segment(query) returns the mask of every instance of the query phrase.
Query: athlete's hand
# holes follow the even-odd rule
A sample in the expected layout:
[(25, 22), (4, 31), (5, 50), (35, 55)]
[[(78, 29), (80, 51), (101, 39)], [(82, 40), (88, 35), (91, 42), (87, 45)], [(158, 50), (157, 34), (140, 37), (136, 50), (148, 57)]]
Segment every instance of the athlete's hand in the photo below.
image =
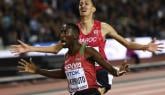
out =
[(163, 51), (161, 50), (165, 47), (163, 47), (163, 43), (154, 43), (156, 42), (156, 38), (155, 38), (148, 44), (148, 48), (145, 50), (151, 51), (149, 52), (161, 51)]
[(128, 72), (129, 70), (129, 66), (126, 60), (125, 60), (120, 67), (118, 71), (118, 76), (120, 76)]
[(105, 95), (104, 94), (106, 90), (105, 87), (99, 87), (98, 90), (99, 91), (101, 95)]
[(18, 54), (20, 54), (25, 53), (30, 51), (30, 48), (31, 46), (19, 40), (18, 39), (19, 45), (11, 45), (10, 48), (11, 53)]
[(21, 65), (17, 67), (20, 73), (21, 72), (25, 72), (32, 73), (36, 73), (36, 72), (39, 68), (33, 63), (31, 59), (30, 60), (29, 62), (23, 59), (22, 59), (17, 63)]

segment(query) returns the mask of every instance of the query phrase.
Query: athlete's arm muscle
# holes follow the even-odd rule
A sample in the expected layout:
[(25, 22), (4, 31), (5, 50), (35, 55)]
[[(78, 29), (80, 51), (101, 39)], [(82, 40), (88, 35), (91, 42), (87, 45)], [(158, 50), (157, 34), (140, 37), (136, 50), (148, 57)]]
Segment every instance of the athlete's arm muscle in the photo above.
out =
[(36, 47), (32, 46), (31, 49), (32, 52), (42, 52), (49, 53), (53, 53), (57, 54), (63, 47), (64, 46), (60, 43), (57, 44), (52, 46), (42, 47)]
[(43, 75), (50, 78), (61, 78), (59, 79), (63, 78), (61, 79), (65, 78), (64, 68), (56, 70), (52, 70), (42, 69), (38, 67), (37, 68), (37, 64), (36, 66), (32, 61), (33, 60), (27, 61), (23, 59), (22, 59), (17, 63), (19, 64), (18, 69), (18, 70), (22, 72), (26, 72), (30, 73)]
[(62, 79), (66, 78), (64, 71), (62, 69), (58, 70), (49, 70), (43, 69), (39, 69), (35, 72), (37, 73), (44, 76), (51, 78), (57, 78)]
[(97, 63), (108, 71), (110, 71), (108, 72), (115, 76), (119, 76), (124, 74), (126, 71), (128, 67), (127, 68), (127, 64), (124, 65), (122, 64), (123, 67), (119, 67), (123, 69), (122, 70), (118, 70), (115, 68), (109, 63), (105, 60), (104, 59), (96, 50), (90, 47), (87, 47), (85, 50), (85, 54), (84, 52), (86, 59), (90, 59), (90, 62), (93, 61), (92, 63), (97, 62)]
[(143, 45), (136, 43), (127, 41), (127, 40), (118, 34), (114, 28), (110, 25), (106, 23), (102, 23), (101, 26), (102, 24), (102, 34), (104, 37), (109, 36), (116, 40), (126, 47), (132, 49), (143, 50), (147, 50), (148, 46), (149, 45)]
[(55, 54), (59, 52), (63, 47), (63, 45), (65, 44), (60, 42), (55, 45), (51, 46), (43, 47), (37, 47), (29, 45), (19, 40), (18, 39), (19, 44), (17, 45), (11, 45), (10, 48), (11, 46), (10, 51), (15, 54), (20, 54), (30, 52), (42, 52), (51, 53), (55, 53)]

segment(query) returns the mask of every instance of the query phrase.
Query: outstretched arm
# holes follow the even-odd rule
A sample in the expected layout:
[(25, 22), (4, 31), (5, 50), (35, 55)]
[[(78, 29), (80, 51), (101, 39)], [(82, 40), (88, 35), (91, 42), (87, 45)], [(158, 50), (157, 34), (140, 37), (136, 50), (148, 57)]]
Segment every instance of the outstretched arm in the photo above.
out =
[(156, 44), (155, 41), (153, 41), (145, 45), (139, 44), (134, 42), (130, 42), (126, 40), (126, 39), (119, 35), (113, 27), (108, 24), (104, 23), (102, 23), (102, 33), (104, 37), (107, 36), (109, 36), (116, 40), (126, 47), (126, 48), (140, 50), (146, 50), (151, 52), (160, 51), (165, 47), (161, 46), (162, 44), (163, 43)]
[(61, 79), (65, 79), (66, 77), (63, 71), (64, 70), (57, 69), (59, 70), (48, 70), (42, 69), (38, 69), (36, 73), (37, 73), (44, 76), (51, 78), (54, 78), (58, 79), (56, 78)]
[(15, 54), (18, 54), (30, 52), (39, 52), (54, 53), (58, 53), (63, 47), (64, 43), (59, 42), (59, 43), (53, 46), (43, 47), (37, 47), (31, 46), (19, 40), (18, 39), (19, 45), (11, 45), (11, 47), (10, 51)]
[(64, 79), (65, 77), (64, 71), (62, 70), (51, 70), (41, 69), (34, 64), (31, 60), (29, 62), (23, 59), (22, 59), (18, 62), (20, 65), (19, 67), (18, 65), (18, 70), (21, 72), (26, 72), (35, 74), (39, 74), (50, 78), (57, 78)]
[(122, 64), (119, 69), (117, 69), (108, 62), (105, 60), (104, 59), (96, 50), (90, 47), (88, 47), (85, 49), (85, 53), (86, 59), (87, 59), (94, 62), (98, 62), (97, 63), (108, 71), (110, 71), (108, 72), (115, 76), (120, 76), (124, 74), (128, 71), (128, 64), (126, 62), (122, 63)]

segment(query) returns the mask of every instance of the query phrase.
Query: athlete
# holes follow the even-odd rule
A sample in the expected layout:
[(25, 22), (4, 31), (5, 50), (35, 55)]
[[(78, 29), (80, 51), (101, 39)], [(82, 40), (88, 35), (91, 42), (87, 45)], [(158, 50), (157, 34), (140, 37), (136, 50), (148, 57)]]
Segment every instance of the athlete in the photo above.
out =
[[(94, 14), (96, 10), (94, 0), (79, 0), (79, 8), (80, 20), (77, 24), (80, 30), (80, 32), (79, 39), (80, 43), (85, 43), (89, 46), (91, 46), (97, 48), (102, 56), (106, 59), (107, 59), (104, 51), (105, 43), (105, 37), (108, 36), (116, 40), (126, 47), (126, 48), (140, 50), (146, 50), (152, 52), (158, 51), (161, 50), (160, 44), (156, 44), (153, 42), (149, 43), (145, 45), (140, 44), (128, 41), (117, 33), (115, 29), (110, 25), (104, 22), (99, 21), (94, 19)], [(44, 47), (34, 47), (24, 43), (21, 41), (19, 41), (20, 45), (13, 45), (11, 51), (14, 53), (18, 53), (18, 54), (22, 53), (31, 52), (49, 52), (56, 53), (63, 48), (64, 42), (60, 42), (54, 46)], [(103, 92), (104, 92), (108, 91), (111, 87), (111, 84), (109, 84), (108, 75), (107, 71), (106, 71), (98, 65), (96, 71), (97, 69), (97, 78), (98, 82), (103, 88)]]
[(62, 28), (61, 32), (60, 37), (61, 42), (65, 42), (65, 45), (62, 47), (68, 48), (68, 51), (65, 57), (65, 60), (64, 65), (63, 65), (61, 70), (51, 71), (43, 69), (38, 68), (35, 64), (33, 64), (31, 60), (30, 62), (23, 60), (23, 59), (19, 61), (20, 66), (18, 68), (20, 71), (39, 74), (49, 77), (54, 78), (67, 78), (68, 82), (69, 91), (71, 95), (101, 95), (101, 94), (98, 89), (98, 87), (99, 87), (97, 83), (96, 78), (95, 61), (96, 62), (110, 73), (115, 76), (120, 76), (126, 73), (128, 69), (128, 64), (124, 63), (123, 63), (119, 69), (114, 68), (114, 67), (107, 62), (96, 50), (91, 47), (86, 47), (83, 43), (83, 45), (78, 42), (79, 34), (79, 29), (77, 25), (69, 23), (70, 24), (65, 24)]

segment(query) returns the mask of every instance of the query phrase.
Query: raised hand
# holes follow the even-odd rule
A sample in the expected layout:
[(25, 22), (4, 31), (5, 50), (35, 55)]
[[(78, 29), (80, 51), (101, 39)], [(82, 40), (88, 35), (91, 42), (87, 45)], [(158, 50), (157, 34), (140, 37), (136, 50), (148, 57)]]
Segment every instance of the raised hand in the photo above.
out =
[(129, 70), (129, 64), (128, 66), (127, 61), (124, 61), (124, 64), (123, 62), (119, 69), (118, 74), (118, 76), (120, 76), (128, 72)]
[(10, 51), (15, 54), (19, 54), (29, 52), (30, 50), (30, 45), (26, 44), (23, 42), (19, 40), (18, 39), (19, 45), (11, 45), (10, 49), (11, 47)]
[(145, 50), (151, 51), (149, 52), (162, 51), (162, 49), (165, 48), (164, 46), (163, 48), (163, 44), (164, 43), (160, 43), (156, 44), (155, 41), (156, 43), (156, 38), (155, 38), (148, 44), (148, 48)]
[(21, 59), (18, 63), (18, 64), (22, 65), (17, 67), (20, 73), (21, 72), (25, 72), (32, 73), (36, 73), (36, 72), (39, 68), (33, 63), (31, 59), (30, 60), (29, 62), (23, 59)]

